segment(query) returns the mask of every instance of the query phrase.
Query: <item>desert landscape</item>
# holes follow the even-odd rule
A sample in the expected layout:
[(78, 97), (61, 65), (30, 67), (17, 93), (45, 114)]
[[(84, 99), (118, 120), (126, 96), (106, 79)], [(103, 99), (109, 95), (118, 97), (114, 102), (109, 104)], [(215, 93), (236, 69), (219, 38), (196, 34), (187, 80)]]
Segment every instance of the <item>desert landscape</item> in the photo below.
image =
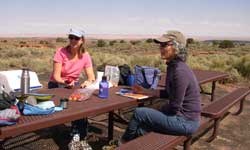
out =
[[(218, 98), (227, 93), (239, 87), (249, 87), (250, 83), (250, 41), (230, 40), (199, 40), (191, 37), (187, 39), (188, 55), (188, 64), (194, 69), (211, 70), (229, 73), (229, 77), (218, 84), (215, 97)], [(68, 41), (65, 37), (49, 37), (7, 38), (2, 37), (0, 40), (0, 70), (13, 70), (27, 67), (38, 74), (39, 80), (46, 89), (49, 77), (52, 70), (52, 58), (57, 48), (67, 45)], [(160, 58), (159, 53), (159, 48), (153, 41), (153, 37), (143, 38), (130, 38), (118, 39), (114, 38), (100, 39), (91, 37), (87, 39), (86, 45), (87, 51), (91, 54), (94, 64), (95, 71), (107, 64), (112, 65), (120, 65), (127, 64), (132, 68), (136, 65), (145, 65), (159, 68), (162, 72), (166, 71), (165, 65)], [(250, 98), (248, 95), (243, 112), (240, 116), (228, 116), (221, 124), (218, 137), (213, 142), (209, 143), (205, 142), (210, 132), (205, 135), (192, 146), (192, 149), (235, 150), (247, 150), (250, 145), (249, 139), (250, 137), (250, 122), (248, 118), (250, 117)], [(40, 130), (36, 132), (25, 134), (8, 140), (4, 143), (3, 148), (8, 149), (67, 149), (66, 145), (69, 141), (68, 133), (70, 129), (69, 124), (65, 124), (51, 128)], [(88, 138), (91, 146), (95, 149), (101, 149), (102, 145), (107, 145), (107, 141), (103, 138), (107, 133), (105, 124), (107, 116), (103, 115), (94, 117), (90, 120), (91, 126)], [(115, 138), (119, 138), (123, 133), (125, 126), (117, 123), (115, 129)], [(203, 88), (210, 91), (212, 85), (206, 84)], [(158, 108), (161, 102), (153, 104), (153, 107)], [(128, 119), (131, 115), (132, 111), (125, 114)], [(203, 96), (204, 101), (208, 101), (209, 97)], [(85, 76), (83, 73), (80, 79), (85, 80)], [(101, 121), (105, 122), (104, 124), (96, 123)], [(232, 111), (236, 110), (233, 107)]]

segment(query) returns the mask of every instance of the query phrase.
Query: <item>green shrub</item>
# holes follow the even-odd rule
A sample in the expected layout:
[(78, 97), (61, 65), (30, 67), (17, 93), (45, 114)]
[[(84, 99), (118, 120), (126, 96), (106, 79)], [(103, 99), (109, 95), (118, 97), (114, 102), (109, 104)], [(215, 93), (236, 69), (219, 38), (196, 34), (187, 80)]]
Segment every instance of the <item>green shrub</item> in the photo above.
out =
[(145, 41), (148, 43), (152, 43), (154, 41), (152, 40), (154, 39), (150, 38)]
[(43, 45), (44, 44), (48, 44), (49, 42), (45, 40), (41, 40), (39, 43)]
[(221, 43), (220, 41), (219, 48), (233, 48), (234, 47), (234, 43), (231, 41), (227, 40), (223, 40)]
[(109, 42), (109, 45), (112, 46), (116, 43), (118, 42), (115, 40), (113, 40)]
[(67, 41), (67, 39), (59, 37), (57, 39), (56, 37), (56, 42), (66, 43)]
[(26, 42), (24, 41), (20, 41), (19, 44), (26, 44)]
[(97, 47), (104, 47), (106, 44), (107, 43), (103, 40), (98, 40), (97, 43)]
[(194, 42), (195, 42), (193, 38), (187, 38), (186, 42), (188, 46), (189, 43), (190, 44), (194, 44)]
[(246, 78), (250, 78), (250, 55), (247, 55), (243, 56), (240, 58), (239, 59), (234, 65), (234, 69), (235, 67), (239, 73), (244, 77)]
[(212, 43), (213, 46), (218, 46), (220, 42), (216, 40), (213, 40)]
[(29, 51), (28, 51), (24, 49), (17, 49), (19, 50), (14, 49), (10, 49), (6, 51), (8, 52), (5, 54), (5, 57), (10, 58), (16, 58), (25, 57), (29, 57)]
[(125, 40), (120, 40), (120, 43), (125, 43)]
[(129, 42), (133, 45), (136, 45), (140, 43), (142, 41), (137, 40), (133, 40)]

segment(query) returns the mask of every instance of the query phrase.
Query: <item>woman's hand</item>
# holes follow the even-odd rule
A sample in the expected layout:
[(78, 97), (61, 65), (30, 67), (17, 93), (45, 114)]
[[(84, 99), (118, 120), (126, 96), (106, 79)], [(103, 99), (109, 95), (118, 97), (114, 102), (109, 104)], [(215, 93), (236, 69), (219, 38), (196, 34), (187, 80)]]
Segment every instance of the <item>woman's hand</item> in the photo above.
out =
[(134, 93), (142, 94), (145, 93), (146, 89), (145, 89), (137, 84), (136, 84), (133, 86), (132, 87), (133, 94)]
[(73, 78), (68, 78), (68, 79), (64, 81), (64, 82), (66, 86), (66, 87), (71, 88), (73, 88), (75, 84), (75, 82)]
[(133, 93), (142, 94), (148, 95), (154, 97), (159, 97), (159, 91), (156, 90), (146, 89), (142, 87), (137, 84), (136, 83), (133, 87), (132, 85), (132, 89)]
[(87, 81), (85, 81), (81, 84), (81, 88), (83, 88), (87, 87), (93, 83), (93, 81), (85, 80)]

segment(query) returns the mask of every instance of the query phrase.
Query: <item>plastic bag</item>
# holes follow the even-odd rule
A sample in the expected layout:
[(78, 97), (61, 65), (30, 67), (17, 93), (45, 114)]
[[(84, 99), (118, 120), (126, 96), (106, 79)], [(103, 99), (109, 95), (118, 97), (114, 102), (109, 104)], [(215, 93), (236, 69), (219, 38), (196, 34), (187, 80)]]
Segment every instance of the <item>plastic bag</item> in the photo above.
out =
[(118, 86), (119, 81), (120, 73), (118, 66), (114, 66), (106, 65), (104, 74), (107, 78), (110, 83), (114, 86)]
[(90, 95), (91, 96), (95, 89), (85, 88), (81, 89), (78, 89), (73, 92), (69, 97), (69, 100), (72, 101), (83, 101), (89, 99)]

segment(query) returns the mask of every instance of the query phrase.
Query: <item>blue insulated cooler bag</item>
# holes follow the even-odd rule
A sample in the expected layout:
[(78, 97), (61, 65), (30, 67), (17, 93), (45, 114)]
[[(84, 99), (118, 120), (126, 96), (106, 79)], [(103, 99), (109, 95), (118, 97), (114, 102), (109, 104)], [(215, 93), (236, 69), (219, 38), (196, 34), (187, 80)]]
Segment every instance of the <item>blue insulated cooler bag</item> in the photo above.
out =
[(47, 109), (43, 109), (36, 106), (33, 106), (28, 104), (24, 104), (23, 114), (26, 115), (47, 115), (51, 114), (55, 112), (55, 108), (54, 107)]
[(145, 88), (150, 89), (156, 89), (158, 84), (158, 82), (160, 78), (160, 70), (157, 68), (146, 66), (140, 66), (136, 65), (135, 68), (135, 83)]

